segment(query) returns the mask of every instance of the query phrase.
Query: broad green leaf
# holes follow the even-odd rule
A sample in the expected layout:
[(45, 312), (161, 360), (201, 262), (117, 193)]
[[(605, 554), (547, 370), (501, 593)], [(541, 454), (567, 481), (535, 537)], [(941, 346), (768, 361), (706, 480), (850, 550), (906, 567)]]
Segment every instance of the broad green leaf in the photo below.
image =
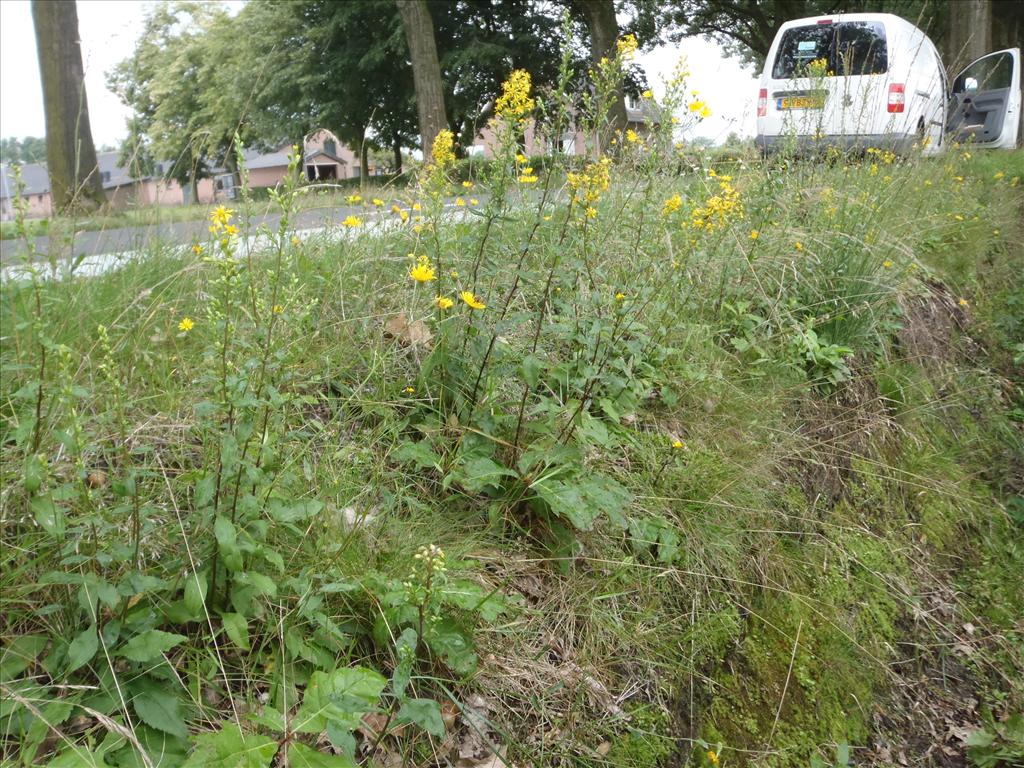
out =
[(73, 747), (68, 747), (46, 765), (50, 768), (106, 768), (106, 764), (102, 753), (94, 751), (83, 745), (77, 745)]
[(204, 608), (207, 594), (208, 586), (207, 576), (206, 572), (194, 572), (186, 575), (185, 580), (184, 601), (186, 608), (192, 616), (198, 617), (203, 615)]
[[(187, 740), (178, 738), (136, 722), (134, 726), (134, 732), (149, 761), (149, 765), (159, 768), (180, 768), (187, 758), (190, 746)], [(143, 756), (133, 744), (121, 740), (116, 744), (117, 750), (111, 754), (107, 762), (118, 768), (148, 768)]]
[(412, 669), (416, 656), (416, 650), (418, 643), (418, 637), (416, 631), (411, 628), (406, 628), (396, 642), (396, 657), (398, 661), (392, 676), (392, 691), (395, 697), (401, 698), (405, 695), (405, 691), (411, 678)]
[(530, 388), (536, 387), (543, 369), (543, 362), (534, 355), (530, 354), (523, 359), (521, 365), (521, 372), (524, 380)]
[(142, 632), (131, 639), (118, 651), (117, 655), (142, 663), (151, 661), (186, 640), (185, 636), (153, 629)]
[(325, 506), (322, 502), (314, 500), (303, 500), (289, 503), (275, 497), (268, 502), (267, 512), (276, 522), (287, 523), (304, 521), (320, 513)]
[(65, 531), (65, 519), (63, 511), (54, 501), (50, 495), (34, 497), (30, 503), (34, 518), (41, 527), (49, 534), (58, 538), (62, 538)]
[(78, 634), (72, 641), (68, 647), (66, 673), (70, 674), (92, 660), (98, 649), (98, 636), (96, 624), (91, 624), (88, 628)]
[(241, 552), (237, 544), (237, 531), (235, 525), (227, 518), (221, 515), (217, 515), (214, 525), (214, 534), (226, 568), (233, 573), (241, 570), (243, 566)]
[(306, 733), (319, 733), (325, 730), (328, 721), (335, 721), (350, 730), (357, 728), (363, 715), (375, 708), (387, 681), (377, 671), (360, 667), (338, 669), (328, 673), (318, 671), (313, 673), (307, 686), (302, 703), (293, 721), (293, 729)]
[(292, 742), (288, 749), (289, 764), (295, 768), (356, 768), (356, 763), (346, 755), (330, 755), (314, 749), (300, 742)]
[(264, 574), (254, 571), (250, 571), (240, 575), (239, 582), (253, 586), (257, 591), (265, 595), (272, 597), (276, 596), (277, 592), (277, 584), (269, 577)]
[(419, 469), (427, 469), (440, 467), (441, 458), (432, 448), (429, 442), (425, 440), (420, 441), (404, 441), (391, 453), (391, 457), (395, 460), (402, 463), (412, 463)]
[(229, 612), (221, 615), (222, 625), (230, 640), (238, 647), (248, 651), (250, 644), (248, 630), (248, 623), (244, 616), (238, 613)]
[(20, 635), (14, 639), (0, 651), (0, 682), (10, 682), (20, 675), (26, 668), (35, 661), (45, 648), (49, 641), (45, 635)]
[(470, 493), (479, 493), (488, 487), (496, 487), (501, 482), (501, 478), (516, 475), (513, 471), (484, 456), (473, 456), (466, 459), (454, 475), (454, 479)]
[(428, 733), (438, 738), (442, 738), (446, 732), (439, 704), (434, 699), (419, 698), (405, 700), (397, 713), (397, 723), (413, 723), (417, 725)]
[(443, 658), (445, 662), (453, 671), (462, 676), (470, 675), (476, 668), (477, 658), (472, 649), (472, 644), (462, 629), (452, 619), (444, 619), (431, 627), (429, 633), (425, 633), (427, 642), (431, 649)]
[(180, 712), (180, 701), (173, 693), (152, 689), (140, 691), (132, 701), (135, 711), (144, 723), (155, 729), (180, 738), (188, 738), (188, 728)]
[(221, 730), (215, 732), (201, 734), (195, 737), (195, 748), (183, 768), (267, 768), (277, 751), (278, 745), (274, 739), (257, 734), (243, 734), (235, 723), (225, 722)]

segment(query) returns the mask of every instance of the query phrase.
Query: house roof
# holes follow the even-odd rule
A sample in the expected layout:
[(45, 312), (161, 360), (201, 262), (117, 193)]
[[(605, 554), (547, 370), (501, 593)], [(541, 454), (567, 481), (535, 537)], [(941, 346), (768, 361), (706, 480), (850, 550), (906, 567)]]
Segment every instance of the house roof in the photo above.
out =
[(304, 163), (309, 163), (314, 159), (322, 156), (332, 161), (341, 165), (347, 165), (346, 161), (334, 154), (322, 149), (317, 149), (313, 151), (306, 153), (304, 157)]
[[(118, 165), (119, 151), (97, 152), (98, 169), (101, 174), (109, 174), (102, 182), (103, 189), (111, 189), (150, 178), (149, 176), (138, 178), (132, 176), (129, 169)], [(21, 171), (25, 195), (42, 194), (50, 192), (50, 183), (46, 163), (21, 164)], [(15, 189), (15, 174), (11, 165), (4, 163), (0, 180), (0, 197), (5, 198), (14, 197)]]

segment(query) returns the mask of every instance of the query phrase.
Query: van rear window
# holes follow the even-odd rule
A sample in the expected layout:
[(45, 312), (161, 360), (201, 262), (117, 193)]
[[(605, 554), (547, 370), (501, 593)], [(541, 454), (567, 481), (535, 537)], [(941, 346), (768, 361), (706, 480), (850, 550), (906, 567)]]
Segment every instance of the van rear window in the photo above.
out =
[[(778, 49), (772, 72), (773, 79), (786, 79), (807, 76), (809, 69), (815, 69), (818, 76), (824, 69), (824, 76), (871, 75), (887, 73), (888, 68), (887, 44), (884, 25), (879, 22), (856, 21), (831, 24), (820, 24), (791, 28), (784, 33)], [(811, 62), (821, 62), (821, 68), (810, 68)]]

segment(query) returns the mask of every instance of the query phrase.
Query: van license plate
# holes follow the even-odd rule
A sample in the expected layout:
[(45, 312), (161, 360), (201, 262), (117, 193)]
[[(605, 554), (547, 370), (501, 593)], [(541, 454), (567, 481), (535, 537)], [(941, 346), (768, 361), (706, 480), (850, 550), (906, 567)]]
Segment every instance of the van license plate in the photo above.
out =
[(777, 99), (777, 110), (796, 109), (821, 109), (824, 105), (824, 99), (820, 97), (808, 96), (803, 96), (799, 97), (786, 97)]

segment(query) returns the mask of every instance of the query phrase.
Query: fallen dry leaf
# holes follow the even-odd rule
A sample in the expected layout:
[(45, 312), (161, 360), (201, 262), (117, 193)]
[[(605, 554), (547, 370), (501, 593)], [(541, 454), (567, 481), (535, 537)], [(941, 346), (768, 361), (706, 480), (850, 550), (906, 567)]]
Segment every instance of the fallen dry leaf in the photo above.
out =
[(402, 343), (412, 346), (428, 344), (432, 338), (430, 330), (422, 320), (415, 320), (411, 324), (403, 311), (389, 320), (385, 325), (384, 331), (387, 336), (397, 339)]

